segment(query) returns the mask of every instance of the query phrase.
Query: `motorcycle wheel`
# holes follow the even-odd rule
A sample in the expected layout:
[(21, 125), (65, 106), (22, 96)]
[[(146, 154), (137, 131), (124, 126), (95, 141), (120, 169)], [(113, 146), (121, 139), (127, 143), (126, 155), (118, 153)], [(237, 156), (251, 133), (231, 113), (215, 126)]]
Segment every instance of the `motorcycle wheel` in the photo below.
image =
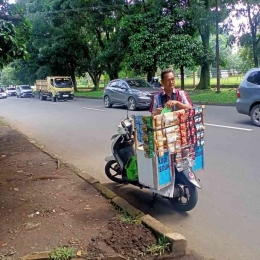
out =
[(105, 172), (108, 178), (113, 181), (121, 184), (126, 182), (122, 179), (122, 174), (120, 168), (118, 164), (115, 160), (114, 160), (107, 162), (107, 163), (105, 167)]
[(198, 195), (197, 188), (192, 184), (182, 175), (180, 175), (177, 180), (175, 184), (175, 186), (179, 184), (180, 185), (182, 185), (184, 190), (184, 194), (181, 194), (181, 196), (176, 198), (168, 198), (169, 202), (173, 205), (173, 207), (180, 211), (184, 212), (192, 210), (196, 205), (198, 201)]

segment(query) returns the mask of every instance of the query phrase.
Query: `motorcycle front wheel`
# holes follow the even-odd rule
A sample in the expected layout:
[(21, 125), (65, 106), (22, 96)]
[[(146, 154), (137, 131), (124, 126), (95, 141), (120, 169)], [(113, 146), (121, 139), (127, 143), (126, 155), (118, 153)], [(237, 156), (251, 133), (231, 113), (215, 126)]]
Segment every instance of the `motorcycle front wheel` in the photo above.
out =
[(169, 202), (173, 205), (173, 207), (180, 211), (184, 212), (192, 210), (196, 205), (198, 201), (198, 195), (197, 188), (191, 183), (190, 183), (184, 175), (180, 174), (177, 179), (175, 184), (175, 188), (181, 187), (181, 191), (183, 191), (184, 192), (179, 192), (179, 196), (176, 198), (168, 198)]
[(118, 164), (115, 160), (113, 160), (108, 162), (107, 163), (105, 167), (105, 172), (107, 177), (111, 180), (117, 183), (119, 183), (121, 184), (126, 182), (122, 179), (122, 174), (120, 168)]

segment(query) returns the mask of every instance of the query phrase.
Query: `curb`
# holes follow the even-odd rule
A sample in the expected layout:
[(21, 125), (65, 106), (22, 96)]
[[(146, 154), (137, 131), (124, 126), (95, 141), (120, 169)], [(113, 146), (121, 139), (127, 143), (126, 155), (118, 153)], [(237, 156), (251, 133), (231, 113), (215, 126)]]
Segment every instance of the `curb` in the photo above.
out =
[[(131, 216), (141, 221), (141, 223), (151, 230), (157, 237), (160, 236), (166, 237), (170, 242), (170, 246), (171, 250), (170, 254), (169, 254), (164, 257), (175, 257), (187, 255), (189, 252), (186, 238), (182, 235), (173, 231), (173, 230), (160, 222), (148, 214), (145, 214), (133, 206), (124, 199), (120, 197), (97, 180), (86, 172), (81, 170), (71, 163), (65, 161), (57, 155), (51, 152), (44, 148), (44, 146), (38, 143), (18, 130), (18, 129), (7, 123), (10, 128), (17, 131), (23, 135), (32, 144), (46, 154), (57, 161), (57, 165), (61, 164), (61, 163), (76, 174), (81, 178), (90, 184), (104, 196), (109, 202), (122, 210)], [(26, 259), (45, 259), (43, 258), (23, 258)]]
[[(236, 105), (233, 103), (222, 103), (206, 102), (191, 102), (194, 104), (199, 105), (203, 105), (218, 106), (230, 106), (234, 107)], [(75, 98), (86, 99), (90, 99), (103, 100), (103, 98), (101, 97), (87, 97), (79, 96), (75, 96)]]

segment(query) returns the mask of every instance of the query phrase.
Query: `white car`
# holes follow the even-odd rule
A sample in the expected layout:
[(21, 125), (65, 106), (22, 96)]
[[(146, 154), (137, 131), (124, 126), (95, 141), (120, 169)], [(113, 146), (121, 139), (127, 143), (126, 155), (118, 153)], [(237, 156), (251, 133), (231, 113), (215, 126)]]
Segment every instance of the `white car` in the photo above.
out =
[(0, 88), (0, 98), (2, 99), (7, 98), (7, 95), (4, 89)]
[(12, 87), (7, 87), (6, 90), (7, 95), (10, 96), (15, 96), (16, 94), (16, 88)]

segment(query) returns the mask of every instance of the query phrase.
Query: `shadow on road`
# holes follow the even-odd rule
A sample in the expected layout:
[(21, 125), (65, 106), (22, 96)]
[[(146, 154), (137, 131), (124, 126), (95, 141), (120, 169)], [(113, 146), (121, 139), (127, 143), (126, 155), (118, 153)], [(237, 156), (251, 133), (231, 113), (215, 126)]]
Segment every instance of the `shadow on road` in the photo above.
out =
[(152, 205), (152, 201), (153, 197), (151, 191), (147, 189), (141, 189), (132, 185), (128, 184), (123, 185), (114, 183), (106, 183), (104, 185), (113, 191), (118, 195), (126, 200), (131, 204), (146, 214), (149, 214), (156, 218), (157, 217), (161, 217), (165, 215), (169, 216), (170, 215), (174, 216), (174, 219), (178, 221), (178, 219), (188, 218), (190, 213), (183, 212), (179, 212), (174, 209), (167, 199), (158, 196), (155, 201), (154, 205)]

